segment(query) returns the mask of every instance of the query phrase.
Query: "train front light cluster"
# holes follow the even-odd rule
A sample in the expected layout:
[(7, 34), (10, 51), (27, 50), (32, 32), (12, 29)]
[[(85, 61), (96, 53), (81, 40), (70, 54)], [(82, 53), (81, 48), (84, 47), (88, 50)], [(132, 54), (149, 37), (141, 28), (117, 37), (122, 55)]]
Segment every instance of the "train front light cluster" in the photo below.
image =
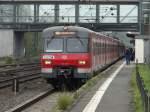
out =
[(86, 63), (86, 61), (81, 61), (81, 60), (77, 62), (81, 65), (85, 65)]
[(51, 60), (45, 60), (45, 64), (48, 65), (49, 64), (50, 65), (52, 63)]

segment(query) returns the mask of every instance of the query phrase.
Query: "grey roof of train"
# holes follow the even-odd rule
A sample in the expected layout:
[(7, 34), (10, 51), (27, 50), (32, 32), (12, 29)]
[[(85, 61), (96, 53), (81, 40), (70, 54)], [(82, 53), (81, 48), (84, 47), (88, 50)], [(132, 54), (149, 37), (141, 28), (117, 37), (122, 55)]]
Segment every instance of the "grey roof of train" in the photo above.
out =
[(77, 26), (53, 26), (55, 27), (50, 27), (43, 30), (43, 32), (49, 32), (60, 31), (64, 31), (64, 27), (69, 27), (70, 30), (67, 31), (81, 31), (87, 33), (91, 32), (95, 32), (97, 34), (101, 35), (105, 37), (115, 39), (113, 40), (117, 40), (120, 41), (118, 39), (108, 36), (99, 32), (96, 32), (86, 28)]
[(70, 29), (67, 31), (81, 31), (81, 29), (83, 33), (83, 31), (86, 32), (95, 32), (93, 31), (83, 27), (73, 26), (53, 26), (55, 27), (50, 27), (45, 29), (45, 30), (42, 31), (45, 32), (51, 32), (52, 30), (52, 32), (57, 30), (58, 31), (64, 31), (64, 27), (68, 27)]

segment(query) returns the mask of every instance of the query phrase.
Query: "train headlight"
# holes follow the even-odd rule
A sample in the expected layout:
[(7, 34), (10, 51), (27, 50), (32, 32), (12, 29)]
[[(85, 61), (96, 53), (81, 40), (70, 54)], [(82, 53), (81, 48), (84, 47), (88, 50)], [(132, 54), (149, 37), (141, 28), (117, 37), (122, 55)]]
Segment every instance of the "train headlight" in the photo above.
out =
[(85, 65), (86, 63), (86, 61), (79, 61), (77, 62), (81, 65)]
[(45, 60), (45, 64), (51, 64), (51, 61), (49, 60)]

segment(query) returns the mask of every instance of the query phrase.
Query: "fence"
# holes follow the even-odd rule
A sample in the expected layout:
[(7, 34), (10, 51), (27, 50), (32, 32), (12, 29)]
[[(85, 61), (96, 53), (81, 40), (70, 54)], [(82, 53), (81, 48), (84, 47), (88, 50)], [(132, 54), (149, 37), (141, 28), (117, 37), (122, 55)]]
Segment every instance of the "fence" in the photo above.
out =
[(144, 112), (150, 112), (150, 97), (148, 93), (148, 90), (145, 89), (145, 86), (144, 81), (140, 75), (137, 63), (136, 66), (136, 79), (137, 85), (139, 89), (141, 96), (144, 109)]

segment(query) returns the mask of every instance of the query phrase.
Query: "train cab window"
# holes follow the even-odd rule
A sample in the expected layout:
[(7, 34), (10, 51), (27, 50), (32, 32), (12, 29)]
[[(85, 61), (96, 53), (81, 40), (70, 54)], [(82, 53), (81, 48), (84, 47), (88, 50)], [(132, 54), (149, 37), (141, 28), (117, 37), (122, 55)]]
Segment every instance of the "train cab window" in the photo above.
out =
[(45, 42), (45, 52), (63, 52), (63, 39), (56, 38), (58, 39), (46, 39)]
[(79, 38), (81, 39), (75, 38), (69, 38), (71, 39), (67, 39), (67, 50), (66, 48), (67, 52), (76, 53), (77, 52), (78, 53), (79, 52), (83, 53), (88, 52), (88, 39), (83, 39)]

